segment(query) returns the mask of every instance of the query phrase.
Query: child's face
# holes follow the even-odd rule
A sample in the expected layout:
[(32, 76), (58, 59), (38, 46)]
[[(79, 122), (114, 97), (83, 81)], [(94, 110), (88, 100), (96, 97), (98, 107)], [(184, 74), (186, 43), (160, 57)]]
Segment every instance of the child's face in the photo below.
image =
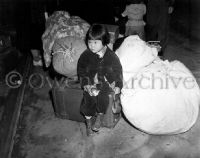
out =
[(94, 53), (98, 53), (99, 51), (103, 49), (104, 46), (103, 45), (101, 40), (88, 40), (88, 46), (90, 50)]

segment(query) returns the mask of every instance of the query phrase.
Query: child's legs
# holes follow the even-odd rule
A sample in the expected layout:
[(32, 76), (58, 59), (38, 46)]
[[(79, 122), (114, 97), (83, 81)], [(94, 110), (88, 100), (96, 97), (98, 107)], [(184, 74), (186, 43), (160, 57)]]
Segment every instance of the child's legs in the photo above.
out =
[(100, 91), (97, 97), (97, 109), (96, 107), (97, 113), (101, 113), (105, 114), (109, 104), (109, 94), (114, 91), (112, 91), (112, 90), (107, 83), (103, 83), (100, 89)]
[(137, 33), (141, 39), (145, 41), (146, 40), (145, 35), (144, 26), (136, 26), (135, 28)]
[(133, 35), (137, 35), (143, 40), (145, 40), (145, 35), (144, 26), (127, 26), (126, 29), (126, 36)]
[(134, 30), (135, 29), (130, 26), (126, 26), (125, 35), (126, 36), (133, 35), (134, 31)]
[(83, 94), (83, 100), (81, 105), (80, 108), (81, 113), (85, 116), (94, 116), (96, 113), (96, 109), (97, 101), (96, 103), (97, 98), (94, 96), (90, 96), (89, 93), (85, 92)]
[(101, 113), (105, 114), (109, 104), (109, 93), (99, 93), (98, 97), (97, 98), (97, 108), (96, 106), (97, 110), (97, 113)]

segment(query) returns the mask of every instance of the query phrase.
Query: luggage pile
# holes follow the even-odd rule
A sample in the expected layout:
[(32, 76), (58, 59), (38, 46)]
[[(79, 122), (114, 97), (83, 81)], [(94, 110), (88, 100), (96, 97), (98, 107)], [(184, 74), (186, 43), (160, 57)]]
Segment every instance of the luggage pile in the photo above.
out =
[(71, 77), (77, 75), (76, 72), (77, 62), (80, 55), (86, 48), (86, 45), (84, 41), (85, 39), (86, 34), (90, 26), (86, 21), (77, 16), (70, 16), (68, 12), (62, 11), (56, 11), (47, 19), (46, 24), (46, 29), (42, 36), (43, 47), (44, 53), (44, 58), (46, 67), (48, 67), (52, 61), (54, 69), (59, 73), (68, 77)]

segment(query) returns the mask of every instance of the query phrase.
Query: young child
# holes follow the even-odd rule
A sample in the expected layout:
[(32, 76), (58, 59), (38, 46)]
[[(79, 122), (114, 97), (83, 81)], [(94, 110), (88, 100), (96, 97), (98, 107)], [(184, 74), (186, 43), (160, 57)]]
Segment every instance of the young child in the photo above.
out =
[(125, 10), (122, 14), (123, 18), (124, 17), (128, 16), (128, 20), (126, 24), (126, 27), (125, 36), (134, 35), (138, 34), (137, 35), (142, 39), (145, 40), (145, 34), (144, 30), (145, 22), (144, 23), (143, 17), (146, 13), (146, 6), (143, 1), (144, 0), (128, 0), (128, 2), (126, 6)]
[[(83, 100), (80, 109), (81, 113), (85, 116), (86, 120), (87, 132), (88, 137), (101, 128), (101, 122), (109, 104), (109, 95), (113, 90), (116, 94), (120, 94), (122, 86), (122, 67), (119, 59), (116, 54), (107, 47), (107, 45), (109, 42), (109, 34), (107, 30), (104, 25), (98, 24), (93, 24), (88, 31), (86, 38), (86, 42), (88, 49), (83, 52), (80, 57), (78, 62), (77, 71), (78, 75), (80, 79), (81, 86), (84, 90), (83, 96)], [(96, 115), (97, 114), (96, 120), (92, 128), (91, 122), (91, 118)]]

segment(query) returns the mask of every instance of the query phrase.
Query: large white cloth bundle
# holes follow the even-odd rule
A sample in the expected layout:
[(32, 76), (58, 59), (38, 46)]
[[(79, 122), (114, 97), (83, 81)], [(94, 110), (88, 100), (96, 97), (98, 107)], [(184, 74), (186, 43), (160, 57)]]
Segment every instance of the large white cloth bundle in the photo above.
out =
[(153, 47), (151, 48), (147, 45), (145, 41), (142, 41), (137, 35), (133, 35), (131, 36), (127, 36), (129, 37), (125, 38), (119, 49), (117, 49), (116, 53), (119, 57), (122, 65), (122, 67), (126, 68), (126, 71), (136, 72), (141, 68), (149, 64), (156, 58), (158, 53), (156, 48)]
[[(131, 53), (135, 53), (142, 54), (141, 49), (131, 49), (130, 54), (123, 54), (123, 52), (120, 53), (119, 58), (122, 64), (123, 70), (124, 82), (124, 86), (122, 90), (121, 101), (123, 109), (125, 116), (129, 121), (132, 125), (145, 132), (152, 134), (176, 134), (188, 131), (195, 123), (197, 119), (199, 110), (200, 98), (200, 92), (199, 87), (194, 77), (190, 71), (181, 62), (177, 61), (170, 62), (161, 60), (157, 56), (152, 62), (148, 62), (152, 60), (151, 56), (147, 57), (150, 60), (145, 64), (147, 65), (138, 69), (131, 65), (135, 65), (131, 59), (130, 60)], [(151, 55), (152, 48), (146, 45), (146, 49), (148, 49)], [(142, 61), (142, 58), (137, 60)], [(135, 41), (139, 44), (141, 42)], [(131, 72), (130, 66), (133, 70)], [(128, 58), (125, 61), (124, 58)]]
[(56, 72), (57, 71), (59, 73), (69, 77), (72, 77), (77, 75), (77, 63), (79, 58), (83, 51), (87, 48), (84, 41), (81, 39), (76, 37), (72, 37), (71, 36), (67, 37), (59, 39), (56, 40), (54, 45), (52, 49), (53, 49), (53, 66)]

